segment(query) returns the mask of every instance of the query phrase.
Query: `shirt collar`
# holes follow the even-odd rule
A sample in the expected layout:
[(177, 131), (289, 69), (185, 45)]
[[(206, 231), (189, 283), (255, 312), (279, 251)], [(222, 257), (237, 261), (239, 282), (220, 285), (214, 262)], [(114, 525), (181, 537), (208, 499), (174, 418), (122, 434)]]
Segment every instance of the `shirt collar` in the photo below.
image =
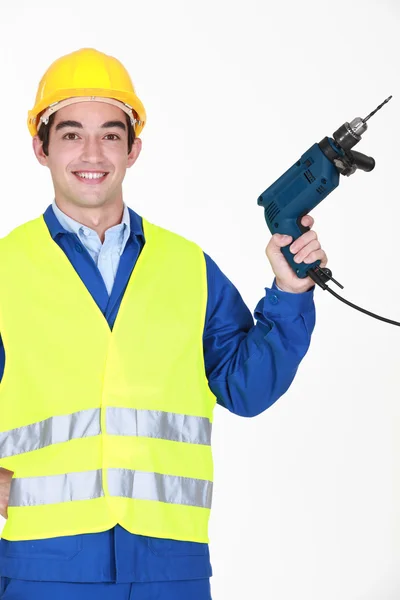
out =
[[(43, 215), (45, 221), (49, 230), (51, 236), (54, 240), (57, 235), (66, 234), (72, 232), (77, 233), (79, 229), (82, 225), (73, 220), (60, 210), (54, 201), (52, 205), (49, 205)], [(124, 210), (123, 217), (121, 222), (126, 224), (125, 233), (127, 237), (139, 236), (144, 238), (142, 219), (136, 212), (124, 204)], [(59, 220), (58, 215), (58, 210), (66, 219)], [(76, 230), (72, 229), (77, 226)]]

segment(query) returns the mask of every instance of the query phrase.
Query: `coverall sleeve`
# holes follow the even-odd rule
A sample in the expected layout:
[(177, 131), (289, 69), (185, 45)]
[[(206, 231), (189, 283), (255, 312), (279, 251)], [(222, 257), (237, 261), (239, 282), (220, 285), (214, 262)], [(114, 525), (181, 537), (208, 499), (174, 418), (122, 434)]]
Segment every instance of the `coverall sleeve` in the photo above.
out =
[(268, 408), (287, 391), (294, 378), (300, 363), (308, 350), (315, 323), (314, 289), (302, 294), (291, 294), (279, 290), (274, 282), (271, 288), (265, 288), (265, 296), (258, 302), (254, 313), (255, 321), (235, 286), (222, 272), (211, 258), (205, 254), (208, 288), (208, 298), (203, 340), (205, 367), (210, 388), (216, 397), (218, 403), (237, 415), (251, 417), (259, 414)]

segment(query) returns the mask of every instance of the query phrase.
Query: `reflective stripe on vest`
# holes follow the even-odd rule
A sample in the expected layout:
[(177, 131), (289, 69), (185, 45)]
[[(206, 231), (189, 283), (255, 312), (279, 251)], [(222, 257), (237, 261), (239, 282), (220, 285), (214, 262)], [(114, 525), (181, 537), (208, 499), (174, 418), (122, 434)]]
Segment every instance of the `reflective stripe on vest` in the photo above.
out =
[(107, 427), (107, 433), (113, 435), (137, 436), (142, 437), (153, 437), (173, 441), (195, 444), (210, 445), (212, 425), (208, 418), (158, 411), (142, 410), (123, 408), (107, 407), (106, 419)]
[[(106, 429), (108, 434), (112, 435), (150, 437), (172, 441), (194, 444), (210, 445), (212, 424), (207, 418), (159, 411), (143, 410), (124, 408), (106, 407)], [(61, 443), (80, 438), (99, 435), (101, 431), (100, 424), (100, 409), (92, 409), (74, 413), (69, 415), (55, 416), (40, 422), (0, 433), (0, 459), (7, 457), (37, 450), (54, 444)]]
[(34, 451), (51, 445), (89, 436), (95, 436), (100, 434), (100, 424), (99, 409), (91, 409), (77, 412), (69, 415), (57, 416), (51, 417), (45, 420), (11, 430), (0, 433), (0, 459), (7, 457)]
[[(123, 469), (108, 469), (107, 473), (109, 485), (110, 496), (123, 497), (133, 499), (159, 501), (170, 504), (179, 504), (204, 508), (211, 508), (212, 488), (212, 482), (202, 480)], [(102, 481), (102, 470), (88, 472), (72, 473), (62, 475), (22, 478), (13, 478), (9, 501), (9, 507), (34, 506), (92, 499), (104, 496)]]

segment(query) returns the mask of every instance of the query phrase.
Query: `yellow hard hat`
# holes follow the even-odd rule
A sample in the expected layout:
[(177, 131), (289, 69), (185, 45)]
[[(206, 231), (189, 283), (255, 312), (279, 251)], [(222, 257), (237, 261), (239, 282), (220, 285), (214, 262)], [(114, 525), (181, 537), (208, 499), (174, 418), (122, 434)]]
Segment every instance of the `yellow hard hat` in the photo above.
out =
[(131, 122), (135, 130), (136, 136), (140, 134), (146, 122), (146, 114), (143, 104), (137, 96), (129, 74), (123, 65), (115, 58), (91, 48), (84, 48), (64, 56), (52, 63), (40, 81), (36, 97), (34, 108), (28, 112), (28, 127), (32, 136), (36, 135), (42, 121), (47, 123), (49, 114), (68, 104), (81, 101), (96, 100), (115, 104), (131, 116)]

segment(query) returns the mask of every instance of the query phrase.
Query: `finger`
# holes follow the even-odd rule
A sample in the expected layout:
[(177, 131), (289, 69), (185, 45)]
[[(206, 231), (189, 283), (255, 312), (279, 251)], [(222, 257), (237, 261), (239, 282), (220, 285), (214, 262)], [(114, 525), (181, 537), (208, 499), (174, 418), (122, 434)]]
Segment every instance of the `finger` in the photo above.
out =
[(274, 234), (271, 238), (271, 239), (267, 247), (267, 251), (269, 248), (273, 250), (277, 250), (288, 245), (292, 242), (293, 238), (290, 236), (278, 234)]
[(313, 241), (318, 239), (317, 233), (312, 230), (307, 232), (300, 237), (296, 240), (293, 243), (290, 247), (290, 251), (294, 254), (296, 254), (301, 250), (308, 244)]
[(3, 482), (7, 483), (10, 482), (13, 476), (14, 472), (9, 470), (2, 467), (0, 467), (0, 484), (5, 483)]
[(8, 499), (7, 502), (3, 504), (3, 503), (1, 504), (0, 509), (0, 514), (3, 518), (7, 519), (8, 515)]
[(301, 224), (306, 227), (312, 227), (314, 224), (314, 218), (309, 215), (305, 215), (301, 220)]
[(325, 252), (321, 249), (316, 251), (312, 252), (305, 258), (303, 262), (306, 264), (310, 264), (314, 262), (319, 260), (321, 261), (321, 265), (322, 267), (326, 266), (327, 262), (327, 258)]
[(321, 258), (321, 262), (320, 267), (323, 268), (327, 265), (328, 261), (328, 258), (325, 252), (324, 251), (324, 255), (322, 259)]
[(312, 252), (320, 250), (321, 248), (320, 242), (317, 240), (313, 240), (304, 247), (301, 251), (296, 254), (294, 258), (294, 262), (299, 263), (301, 263), (305, 261), (305, 260)]

